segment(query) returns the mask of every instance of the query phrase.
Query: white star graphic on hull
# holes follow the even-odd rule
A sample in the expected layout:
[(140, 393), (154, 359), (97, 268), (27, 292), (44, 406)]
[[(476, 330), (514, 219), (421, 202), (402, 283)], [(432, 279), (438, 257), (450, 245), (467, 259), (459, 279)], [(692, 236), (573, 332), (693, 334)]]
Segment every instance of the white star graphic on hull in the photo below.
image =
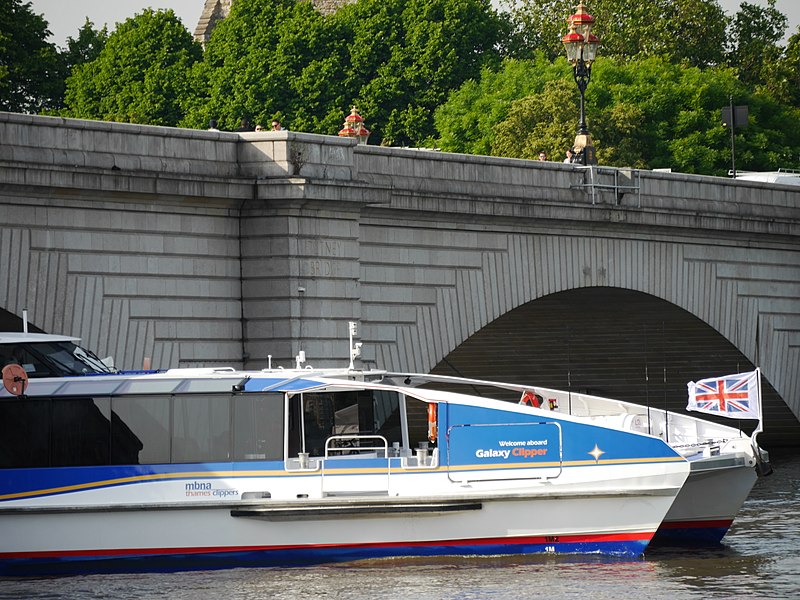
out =
[(598, 462), (600, 457), (601, 456), (606, 453), (604, 451), (600, 450), (596, 443), (592, 451), (588, 452), (589, 454), (593, 456), (596, 462)]

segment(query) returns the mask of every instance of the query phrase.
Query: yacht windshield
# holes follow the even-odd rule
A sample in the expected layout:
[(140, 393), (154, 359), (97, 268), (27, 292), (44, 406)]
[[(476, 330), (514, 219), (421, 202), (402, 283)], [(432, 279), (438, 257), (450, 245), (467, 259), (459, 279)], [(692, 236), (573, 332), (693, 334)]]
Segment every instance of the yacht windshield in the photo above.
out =
[(104, 364), (97, 356), (69, 341), (56, 342), (33, 342), (15, 344), (12, 348), (3, 348), (2, 353), (10, 356), (3, 356), (3, 364), (14, 362), (22, 365), (29, 377), (35, 378), (42, 377), (51, 377), (105, 373), (111, 373), (116, 372)]

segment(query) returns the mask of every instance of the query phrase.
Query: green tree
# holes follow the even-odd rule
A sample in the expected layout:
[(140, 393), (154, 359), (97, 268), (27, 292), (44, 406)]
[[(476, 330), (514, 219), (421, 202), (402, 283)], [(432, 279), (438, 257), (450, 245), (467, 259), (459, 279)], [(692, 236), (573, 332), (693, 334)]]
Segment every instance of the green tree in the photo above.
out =
[(77, 38), (67, 37), (67, 47), (58, 51), (59, 68), (58, 72), (53, 74), (52, 100), (47, 113), (60, 113), (64, 105), (64, 98), (66, 87), (66, 80), (76, 66), (96, 59), (104, 46), (108, 36), (106, 26), (99, 30), (95, 30), (92, 23), (87, 18), (83, 26), (79, 29)]
[(222, 128), (234, 129), (242, 118), (264, 123), (277, 116), (291, 129), (330, 134), (340, 128), (344, 118), (343, 112), (350, 100), (342, 83), (341, 66), (347, 34), (336, 22), (319, 14), (310, 3), (291, 0), (238, 0), (232, 7), (230, 15), (216, 27), (206, 46), (204, 61), (194, 71), (195, 100), (183, 124), (194, 127), (204, 127), (212, 117), (218, 119)]
[(506, 22), (493, 11), (489, 0), (365, 0), (344, 6), (330, 16), (321, 16), (309, 3), (286, 0), (237, 0), (228, 18), (217, 27), (206, 47), (204, 64), (195, 74), (198, 96), (184, 124), (196, 127), (204, 126), (212, 116), (229, 129), (243, 117), (265, 122), (278, 114), (291, 129), (330, 134), (339, 131), (351, 104), (355, 104), (367, 121), (372, 143), (419, 144), (433, 136), (433, 110), (446, 99), (448, 92), (468, 79), (478, 77), (483, 64), (497, 55), (497, 48)]
[(797, 32), (789, 38), (784, 54), (781, 60), (781, 73), (779, 77), (782, 90), (778, 97), (784, 99), (795, 107), (800, 108), (800, 27)]
[(746, 2), (742, 2), (731, 26), (729, 56), (729, 64), (738, 70), (740, 80), (752, 88), (763, 86), (776, 92), (781, 82), (777, 72), (784, 50), (779, 44), (786, 31), (788, 23), (787, 17), (775, 8), (775, 0), (768, 0), (766, 8)]
[(120, 24), (110, 36), (95, 60), (77, 65), (68, 79), (65, 97), (66, 108), (63, 112), (66, 116), (113, 121), (174, 126), (182, 119), (191, 94), (190, 75), (192, 65), (202, 58), (202, 50), (172, 10), (158, 11), (147, 9)]
[(4, 0), (0, 5), (0, 110), (25, 113), (38, 112), (52, 107), (57, 100), (63, 80), (61, 66), (55, 46), (45, 40), (50, 35), (48, 24), (43, 17), (32, 12), (31, 4), (16, 0)]
[(575, 119), (577, 112), (576, 103), (568, 101), (574, 96), (574, 85), (567, 77), (547, 81), (540, 93), (528, 96), (513, 102), (505, 119), (497, 125), (492, 150), (493, 155), (531, 159), (535, 159), (540, 151), (545, 151), (554, 161), (563, 158), (566, 149), (572, 147), (575, 135)]
[[(728, 104), (731, 94), (736, 104), (747, 104), (750, 108), (750, 127), (737, 134), (737, 165), (744, 169), (761, 170), (796, 166), (800, 132), (800, 110), (777, 100), (765, 92), (748, 92), (737, 78), (735, 70), (721, 67), (705, 69), (672, 63), (659, 56), (626, 62), (603, 58), (595, 63), (591, 82), (586, 95), (588, 124), (596, 146), (599, 163), (606, 165), (645, 168), (668, 167), (681, 172), (724, 175), (730, 167), (729, 133), (721, 124), (720, 109)], [(492, 154), (531, 159), (542, 148), (552, 156), (560, 156), (573, 140), (578, 122), (576, 90), (567, 69), (545, 69), (540, 66), (545, 58), (535, 61), (507, 61), (501, 74), (484, 73), (488, 83), (469, 83), (453, 94), (436, 115), (440, 139), (466, 146), (447, 149), (469, 151), (469, 144), (491, 145)], [(504, 109), (474, 114), (472, 104), (479, 111), (487, 105), (500, 104)], [(477, 130), (464, 135), (464, 123), (472, 122)], [(475, 87), (486, 90), (485, 97), (475, 93)]]
[[(619, 60), (632, 60), (647, 56), (665, 56), (674, 62), (687, 61), (694, 66), (705, 66), (719, 64), (724, 60), (726, 29), (729, 19), (716, 0), (652, 0), (648, 2), (637, 0), (589, 0), (585, 5), (588, 12), (596, 19), (595, 33), (601, 38), (601, 55)], [(563, 53), (561, 38), (567, 31), (566, 18), (575, 12), (576, 0), (504, 0), (509, 8), (518, 38), (514, 47), (518, 55), (525, 55), (526, 51), (541, 50), (552, 60)]]
[[(514, 101), (542, 91), (546, 83), (557, 78), (572, 82), (566, 59), (560, 64), (552, 64), (539, 52), (532, 61), (510, 59), (503, 63), (502, 68), (497, 69), (483, 68), (480, 78), (467, 80), (462, 86), (451, 93), (447, 101), (435, 111), (435, 126), (439, 136), (437, 144), (442, 150), (461, 153), (491, 155), (496, 134), (495, 127), (506, 119)], [(576, 98), (577, 90), (572, 83), (572, 89), (566, 98)]]
[(433, 120), (434, 110), (446, 100), (448, 94), (467, 80), (478, 77), (484, 64), (497, 64), (499, 60), (498, 47), (508, 32), (508, 23), (493, 10), (489, 0), (362, 0), (337, 12), (335, 18), (352, 28), (352, 42), (348, 44), (349, 58), (346, 70), (350, 89), (355, 89), (354, 99), (370, 117), (374, 135), (385, 143), (419, 145), (434, 137)]
[(79, 29), (77, 37), (67, 37), (67, 47), (60, 53), (65, 67), (68, 73), (77, 65), (92, 61), (98, 58), (108, 39), (108, 34), (106, 26), (99, 30), (94, 29), (94, 25), (87, 17), (83, 26)]

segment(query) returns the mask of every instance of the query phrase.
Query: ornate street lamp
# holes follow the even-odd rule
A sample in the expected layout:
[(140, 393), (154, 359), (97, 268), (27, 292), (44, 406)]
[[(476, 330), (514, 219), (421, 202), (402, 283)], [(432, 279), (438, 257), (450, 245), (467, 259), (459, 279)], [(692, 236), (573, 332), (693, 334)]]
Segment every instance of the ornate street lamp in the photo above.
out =
[(562, 39), (565, 48), (568, 61), (572, 64), (574, 78), (580, 93), (580, 124), (573, 149), (576, 154), (573, 161), (585, 165), (596, 164), (595, 150), (586, 124), (585, 107), (585, 92), (591, 77), (591, 67), (600, 44), (598, 37), (590, 32), (596, 20), (587, 13), (582, 0), (577, 8), (576, 13), (568, 17), (569, 31)]
[(344, 137), (348, 137), (357, 139), (359, 144), (366, 144), (369, 136), (371, 132), (363, 125), (363, 119), (358, 112), (354, 105), (351, 110), (351, 114), (346, 117), (343, 128), (338, 133), (339, 136)]

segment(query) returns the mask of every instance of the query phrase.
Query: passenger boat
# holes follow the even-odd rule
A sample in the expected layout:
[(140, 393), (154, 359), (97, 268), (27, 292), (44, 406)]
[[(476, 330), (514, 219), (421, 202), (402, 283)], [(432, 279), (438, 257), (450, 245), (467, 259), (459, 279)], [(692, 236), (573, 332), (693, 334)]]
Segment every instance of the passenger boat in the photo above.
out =
[(534, 404), (546, 411), (580, 417), (594, 424), (656, 436), (662, 439), (688, 460), (691, 468), (689, 477), (658, 530), (652, 542), (673, 545), (694, 545), (719, 544), (726, 534), (758, 478), (771, 472), (768, 453), (758, 446), (756, 439), (760, 426), (750, 436), (739, 429), (689, 415), (602, 397), (548, 388), (446, 376), (398, 373), (387, 376), (395, 381), (404, 381), (406, 385), (438, 384), (451, 390), (462, 387), (511, 390), (517, 392), (521, 402)]
[(70, 573), (197, 569), (308, 564), (378, 557), (531, 553), (595, 553), (635, 557), (643, 553), (690, 474), (689, 461), (661, 438), (617, 423), (466, 394), (414, 386), (412, 382), (348, 369), (326, 373), (304, 369), (245, 372), (229, 369), (179, 369), (156, 373), (117, 373), (27, 378), (28, 364), (3, 367), (5, 387), (0, 398), (0, 576)]

